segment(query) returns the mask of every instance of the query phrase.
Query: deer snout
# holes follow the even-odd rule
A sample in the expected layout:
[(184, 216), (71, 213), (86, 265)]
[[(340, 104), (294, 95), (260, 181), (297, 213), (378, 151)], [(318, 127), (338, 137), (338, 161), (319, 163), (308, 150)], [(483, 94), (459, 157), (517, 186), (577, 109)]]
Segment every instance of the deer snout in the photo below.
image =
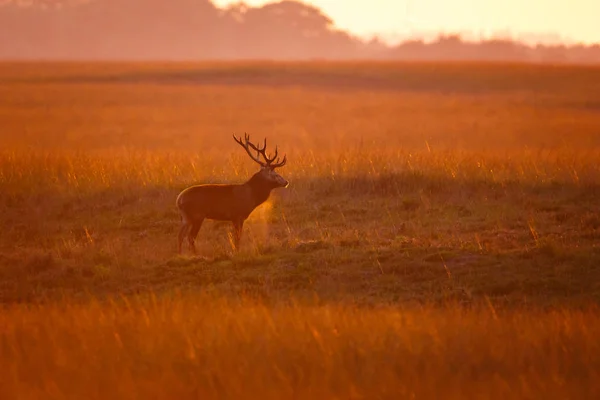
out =
[(278, 174), (274, 177), (275, 182), (278, 187), (287, 187), (289, 184), (289, 182), (284, 178), (280, 175)]

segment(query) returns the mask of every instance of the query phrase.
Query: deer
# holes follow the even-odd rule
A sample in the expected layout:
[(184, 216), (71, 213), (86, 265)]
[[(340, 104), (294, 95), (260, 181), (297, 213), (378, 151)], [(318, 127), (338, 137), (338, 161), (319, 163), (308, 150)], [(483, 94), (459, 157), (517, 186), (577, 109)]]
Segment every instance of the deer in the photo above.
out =
[(254, 210), (268, 199), (273, 189), (288, 187), (289, 182), (274, 170), (285, 165), (287, 161), (287, 155), (284, 155), (282, 161), (278, 156), (277, 145), (273, 157), (266, 155), (267, 141), (266, 137), (262, 146), (253, 144), (250, 140), (250, 136), (245, 133), (244, 141), (233, 134), (233, 138), (239, 145), (243, 147), (252, 160), (260, 165), (260, 170), (253, 175), (249, 180), (242, 184), (227, 184), (219, 183), (194, 185), (183, 190), (176, 199), (176, 205), (179, 211), (181, 219), (181, 225), (178, 236), (178, 253), (182, 255), (182, 246), (186, 235), (191, 253), (196, 254), (195, 240), (205, 219), (220, 221), (229, 221), (233, 223), (233, 239), (232, 243), (234, 252), (239, 248), (244, 222)]

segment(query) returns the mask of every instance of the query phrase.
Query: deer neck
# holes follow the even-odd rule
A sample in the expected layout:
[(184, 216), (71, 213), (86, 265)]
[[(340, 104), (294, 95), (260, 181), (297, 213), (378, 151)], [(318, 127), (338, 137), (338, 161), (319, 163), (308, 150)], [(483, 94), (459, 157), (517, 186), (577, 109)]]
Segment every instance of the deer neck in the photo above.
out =
[(255, 207), (261, 204), (267, 200), (270, 195), (271, 190), (274, 188), (272, 183), (266, 180), (257, 173), (246, 183), (250, 188), (255, 205)]

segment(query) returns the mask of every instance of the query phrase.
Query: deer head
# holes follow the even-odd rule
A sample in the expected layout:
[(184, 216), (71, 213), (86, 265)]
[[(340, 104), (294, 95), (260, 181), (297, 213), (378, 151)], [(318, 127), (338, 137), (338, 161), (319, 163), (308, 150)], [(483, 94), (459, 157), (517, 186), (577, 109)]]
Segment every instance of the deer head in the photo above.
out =
[[(254, 144), (250, 142), (250, 136), (245, 133), (244, 141), (240, 138), (233, 135), (234, 140), (243, 147), (251, 158), (253, 160), (261, 166), (261, 170), (257, 174), (265, 181), (276, 187), (287, 187), (290, 183), (275, 171), (274, 169), (282, 167), (287, 163), (287, 157), (285, 154), (282, 160), (278, 157), (278, 150), (276, 146), (274, 155), (271, 157), (266, 154), (267, 140), (265, 137), (262, 147)], [(260, 156), (265, 160), (261, 161)], [(256, 151), (256, 156), (252, 153)]]

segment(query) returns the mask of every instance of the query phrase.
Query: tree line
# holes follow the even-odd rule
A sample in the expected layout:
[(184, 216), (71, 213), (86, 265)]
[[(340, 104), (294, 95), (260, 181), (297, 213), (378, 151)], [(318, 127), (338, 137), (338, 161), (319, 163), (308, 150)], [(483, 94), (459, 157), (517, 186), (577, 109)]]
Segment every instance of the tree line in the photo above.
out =
[(549, 62), (600, 63), (600, 45), (550, 46), (530, 46), (511, 40), (496, 39), (478, 42), (468, 42), (455, 35), (442, 35), (432, 42), (426, 43), (420, 40), (410, 40), (391, 47), (378, 40), (364, 40), (336, 28), (333, 20), (316, 7), (298, 1), (286, 0), (255, 7), (240, 3), (224, 8), (218, 8), (209, 0), (0, 0), (0, 58), (7, 59), (118, 60), (195, 60), (266, 59), (293, 60), (322, 59), (439, 60), (492, 60)]

